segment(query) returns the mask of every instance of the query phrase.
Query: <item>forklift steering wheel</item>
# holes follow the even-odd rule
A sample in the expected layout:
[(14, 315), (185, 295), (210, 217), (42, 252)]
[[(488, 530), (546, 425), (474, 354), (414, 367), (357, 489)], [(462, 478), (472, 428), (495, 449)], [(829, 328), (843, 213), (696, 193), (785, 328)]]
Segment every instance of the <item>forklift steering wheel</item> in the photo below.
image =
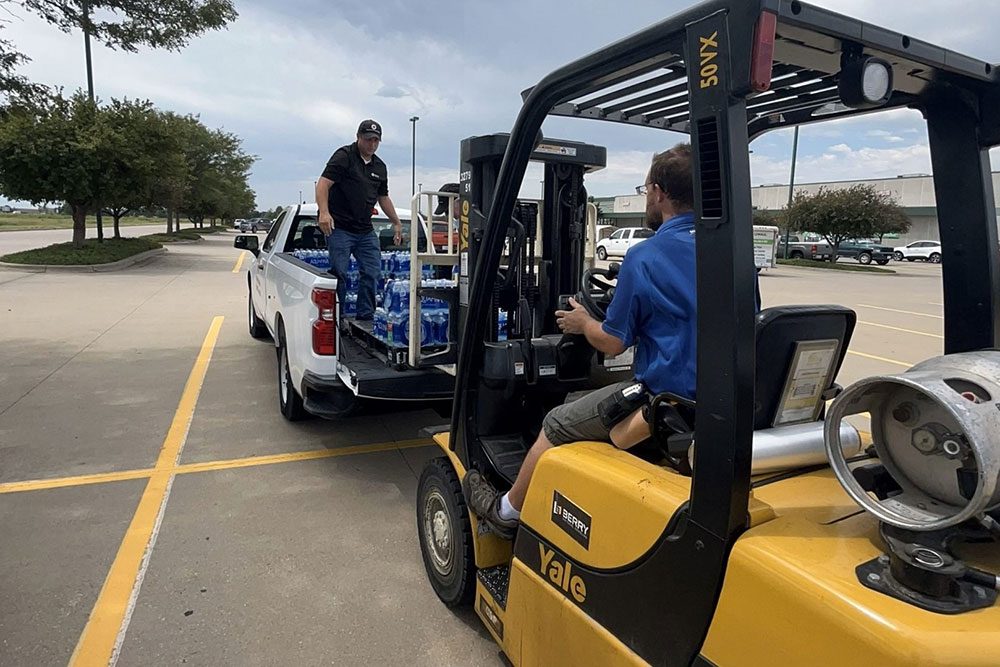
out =
[[(600, 321), (604, 320), (607, 308), (613, 297), (615, 286), (608, 282), (616, 279), (620, 270), (620, 263), (614, 261), (608, 269), (591, 268), (586, 270), (583, 277), (583, 287), (577, 294), (575, 298), (588, 312), (591, 316)], [(595, 295), (596, 291), (601, 293)]]

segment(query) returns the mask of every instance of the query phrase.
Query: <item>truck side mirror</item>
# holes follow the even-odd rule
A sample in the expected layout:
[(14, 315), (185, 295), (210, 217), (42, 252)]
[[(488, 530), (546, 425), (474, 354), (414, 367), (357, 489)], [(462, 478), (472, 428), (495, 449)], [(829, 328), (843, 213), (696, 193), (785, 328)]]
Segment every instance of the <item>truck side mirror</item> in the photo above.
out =
[(246, 250), (252, 253), (255, 257), (259, 256), (259, 238), (255, 235), (238, 235), (234, 241), (234, 248)]

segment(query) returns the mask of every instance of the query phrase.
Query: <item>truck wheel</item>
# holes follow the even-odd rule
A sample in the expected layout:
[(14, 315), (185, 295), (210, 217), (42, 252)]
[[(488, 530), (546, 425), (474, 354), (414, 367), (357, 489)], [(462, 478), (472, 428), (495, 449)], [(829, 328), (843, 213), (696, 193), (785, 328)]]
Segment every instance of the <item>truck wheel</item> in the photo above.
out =
[(268, 333), (265, 323), (256, 314), (252, 298), (252, 289), (248, 288), (248, 317), (249, 333), (252, 338), (257, 339), (262, 339), (266, 337)]
[(903, 261), (904, 257), (902, 253), (900, 252), (895, 252), (893, 255), (893, 259), (898, 262)]
[(418, 537), (425, 568), (432, 587), (439, 598), (445, 605), (452, 607), (470, 604), (474, 596), (476, 570), (471, 523), (459, 480), (451, 462), (445, 457), (437, 457), (426, 463), (418, 483), (417, 504), (417, 519)]
[(794, 250), (791, 253), (790, 258), (794, 260), (799, 260), (804, 259), (804, 254), (802, 251)]
[(279, 325), (278, 334), (278, 343), (276, 351), (278, 362), (278, 382), (279, 408), (283, 416), (290, 421), (299, 421), (307, 418), (308, 414), (304, 408), (302, 399), (293, 385), (290, 373), (283, 325)]
[(860, 253), (857, 258), (858, 262), (863, 265), (869, 265), (872, 261), (872, 255), (868, 253)]
[(941, 262), (941, 255), (938, 253), (932, 253), (929, 258), (929, 261), (932, 263), (937, 264)]
[(606, 260), (608, 255), (606, 249), (603, 247), (598, 247), (596, 250), (596, 254), (599, 260)]

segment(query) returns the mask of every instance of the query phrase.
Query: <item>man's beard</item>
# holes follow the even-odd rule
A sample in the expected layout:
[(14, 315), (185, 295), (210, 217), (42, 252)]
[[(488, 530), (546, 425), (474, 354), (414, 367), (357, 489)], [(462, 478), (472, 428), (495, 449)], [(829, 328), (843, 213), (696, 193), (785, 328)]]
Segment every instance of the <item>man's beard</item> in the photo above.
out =
[(646, 213), (646, 225), (655, 232), (659, 229), (663, 222), (662, 216), (654, 210), (647, 208)]

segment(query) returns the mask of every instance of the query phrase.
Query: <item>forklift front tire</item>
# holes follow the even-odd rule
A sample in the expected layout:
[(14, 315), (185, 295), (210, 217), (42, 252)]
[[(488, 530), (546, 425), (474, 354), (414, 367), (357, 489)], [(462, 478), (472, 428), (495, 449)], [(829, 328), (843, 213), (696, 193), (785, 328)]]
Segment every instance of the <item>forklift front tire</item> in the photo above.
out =
[(417, 524), (419, 541), (425, 568), (433, 589), (441, 601), (449, 608), (471, 604), (475, 593), (475, 577), (476, 573), (472, 529), (460, 482), (452, 464), (446, 457), (437, 457), (426, 463), (418, 483)]

